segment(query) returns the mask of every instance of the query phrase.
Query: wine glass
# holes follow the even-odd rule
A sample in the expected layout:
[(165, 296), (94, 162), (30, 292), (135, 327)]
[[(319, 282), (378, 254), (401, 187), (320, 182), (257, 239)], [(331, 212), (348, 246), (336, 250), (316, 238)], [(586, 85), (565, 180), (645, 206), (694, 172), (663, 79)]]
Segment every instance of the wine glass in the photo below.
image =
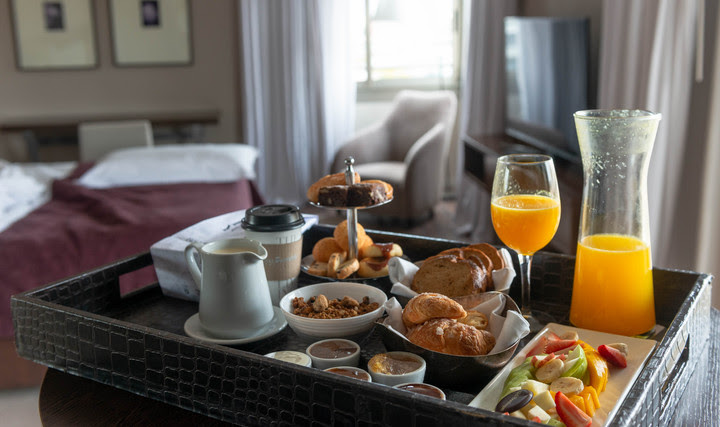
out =
[(493, 184), (491, 199), (491, 215), (494, 228), (498, 236), (505, 245), (517, 252), (521, 271), (522, 294), (521, 305), (522, 315), (530, 324), (531, 332), (537, 332), (547, 323), (554, 320), (548, 314), (531, 310), (530, 295), (530, 273), (533, 254), (548, 244), (556, 232), (559, 225), (561, 207), (557, 179), (552, 158), (546, 155), (532, 154), (511, 154), (498, 158)]

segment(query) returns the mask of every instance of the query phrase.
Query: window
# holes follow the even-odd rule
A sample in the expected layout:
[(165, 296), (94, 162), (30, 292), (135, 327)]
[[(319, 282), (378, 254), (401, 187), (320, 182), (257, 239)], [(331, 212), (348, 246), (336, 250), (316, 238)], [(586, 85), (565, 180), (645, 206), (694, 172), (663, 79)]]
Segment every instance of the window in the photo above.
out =
[(419, 88), (436, 89), (456, 87), (459, 76), (460, 38), (459, 22), (460, 0), (364, 0), (356, 3), (358, 8), (365, 8), (354, 15), (365, 17), (356, 21), (357, 25), (352, 31), (356, 34), (355, 47), (354, 71), (359, 93), (406, 88)]

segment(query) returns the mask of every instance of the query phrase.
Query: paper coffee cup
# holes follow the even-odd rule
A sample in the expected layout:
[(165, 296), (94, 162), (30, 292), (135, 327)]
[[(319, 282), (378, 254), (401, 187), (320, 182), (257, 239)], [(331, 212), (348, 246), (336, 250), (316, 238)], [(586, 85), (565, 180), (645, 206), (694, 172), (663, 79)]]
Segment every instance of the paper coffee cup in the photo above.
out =
[(246, 215), (241, 224), (244, 229), (246, 237), (260, 242), (267, 249), (268, 255), (264, 262), (265, 270), (273, 305), (278, 305), (281, 298), (289, 292), (297, 288), (297, 282), (300, 271), (302, 252), (302, 227), (305, 222), (298, 207), (291, 205), (261, 205), (247, 210)]

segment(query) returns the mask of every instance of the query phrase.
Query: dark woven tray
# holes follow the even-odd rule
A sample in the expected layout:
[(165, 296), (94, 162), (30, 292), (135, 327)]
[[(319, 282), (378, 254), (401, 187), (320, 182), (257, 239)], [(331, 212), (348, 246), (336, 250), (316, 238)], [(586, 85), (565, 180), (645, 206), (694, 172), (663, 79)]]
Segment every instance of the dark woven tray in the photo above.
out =
[[(455, 426), (478, 425), (532, 424), (466, 406), (484, 384), (480, 383), (463, 389), (444, 388), (449, 400), (442, 401), (376, 384), (361, 382), (264, 357), (265, 353), (282, 349), (304, 350), (308, 343), (299, 339), (290, 328), (262, 342), (243, 346), (231, 347), (203, 343), (186, 336), (183, 331), (184, 321), (197, 311), (197, 304), (163, 296), (158, 284), (154, 284), (122, 297), (119, 292), (119, 277), (153, 264), (148, 252), (39, 289), (13, 296), (11, 301), (18, 353), (26, 358), (48, 366), (216, 418), (243, 425), (451, 425)], [(687, 271), (654, 270), (657, 322), (667, 328), (657, 347), (611, 423), (622, 425), (664, 424), (670, 417), (700, 355), (706, 346), (709, 330), (711, 276)], [(550, 312), (567, 324), (575, 258), (541, 252), (536, 255), (533, 264), (533, 300), (537, 307)], [(376, 242), (393, 241), (401, 244), (410, 260), (423, 259), (440, 251), (464, 243), (407, 235), (367, 231)], [(360, 342), (363, 349), (361, 364), (374, 354), (385, 349), (374, 331)], [(309, 253), (315, 241), (332, 234), (333, 227), (315, 226), (305, 234), (303, 253)], [(369, 282), (387, 292), (391, 286), (387, 278)], [(302, 275), (301, 284), (313, 283), (315, 279)], [(519, 300), (515, 292), (519, 287), (514, 285), (510, 296)]]

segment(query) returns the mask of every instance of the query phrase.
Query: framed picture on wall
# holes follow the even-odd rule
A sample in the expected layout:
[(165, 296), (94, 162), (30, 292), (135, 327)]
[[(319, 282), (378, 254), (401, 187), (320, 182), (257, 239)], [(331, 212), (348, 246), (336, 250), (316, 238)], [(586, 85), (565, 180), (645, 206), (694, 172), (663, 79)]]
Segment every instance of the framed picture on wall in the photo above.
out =
[(31, 71), (37, 70), (86, 69), (98, 66), (92, 3), (91, 0), (11, 0), (10, 4), (14, 39), (16, 62), (18, 69)]
[(188, 65), (192, 63), (192, 40), (190, 14), (190, 5), (188, 0), (110, 0), (109, 4), (114, 62), (117, 66), (156, 66), (160, 65), (173, 66)]

